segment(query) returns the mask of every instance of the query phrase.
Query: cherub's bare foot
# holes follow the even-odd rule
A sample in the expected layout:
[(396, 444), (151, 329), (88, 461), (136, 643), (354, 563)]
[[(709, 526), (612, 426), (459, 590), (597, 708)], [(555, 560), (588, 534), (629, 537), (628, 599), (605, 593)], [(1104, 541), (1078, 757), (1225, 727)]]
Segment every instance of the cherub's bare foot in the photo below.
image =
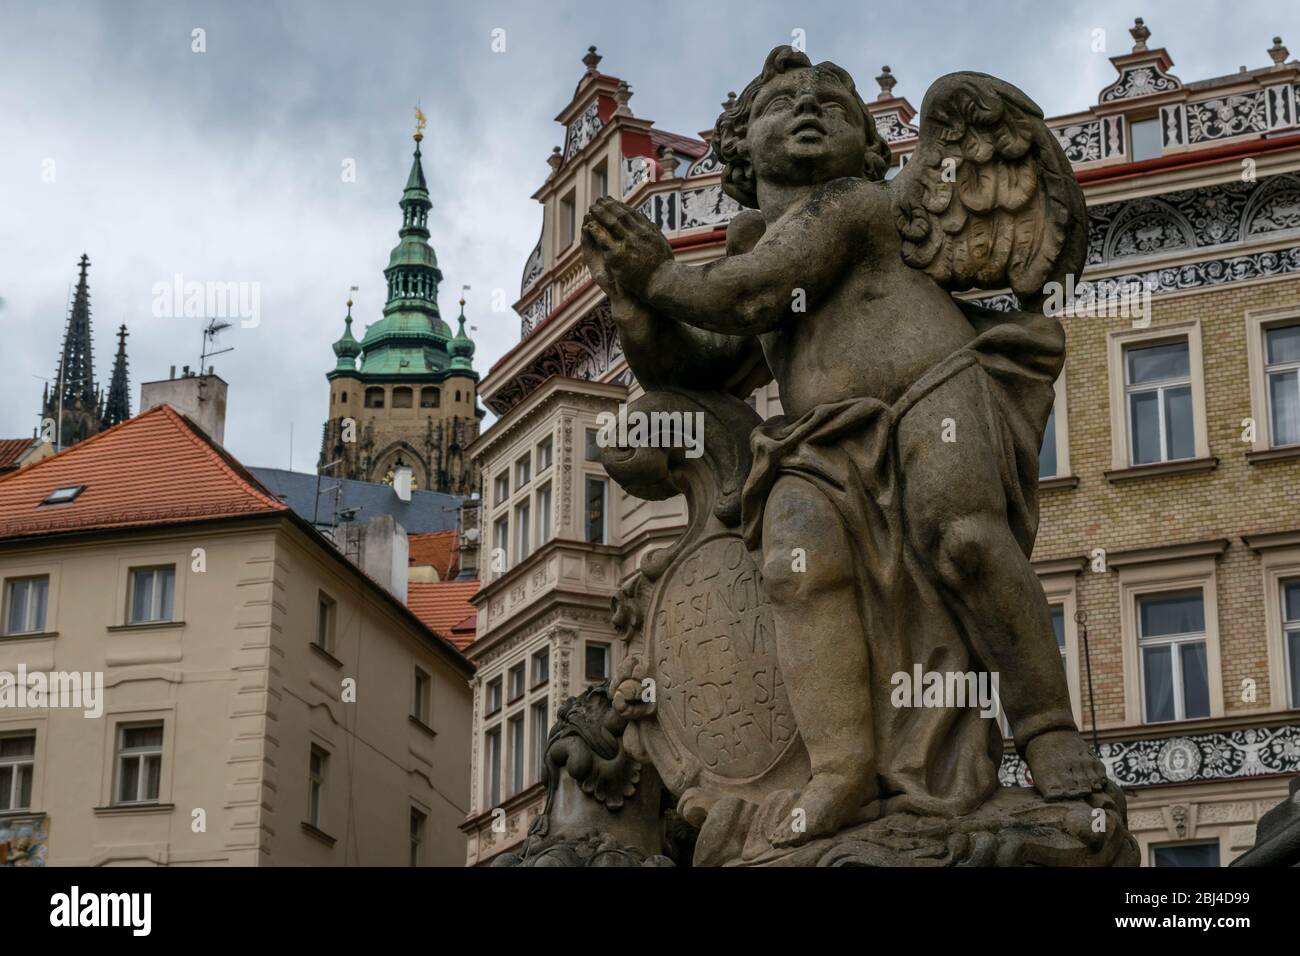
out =
[(833, 834), (858, 817), (864, 802), (863, 786), (858, 779), (839, 774), (817, 773), (801, 790), (788, 797), (788, 809), (782, 819), (774, 821), (769, 831), (771, 846), (779, 848), (800, 846), (812, 839)]
[(1059, 799), (1083, 796), (1102, 789), (1105, 778), (1104, 767), (1078, 733), (1072, 730), (1048, 731), (1034, 738), (1024, 752), (1036, 790), (1047, 799)]

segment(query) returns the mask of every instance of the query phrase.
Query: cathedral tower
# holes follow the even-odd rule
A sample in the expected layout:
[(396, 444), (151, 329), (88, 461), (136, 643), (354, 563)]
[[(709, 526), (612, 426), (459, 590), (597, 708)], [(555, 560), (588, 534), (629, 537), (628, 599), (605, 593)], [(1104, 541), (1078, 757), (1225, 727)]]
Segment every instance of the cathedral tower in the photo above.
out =
[(416, 131), (413, 163), (399, 205), (403, 215), (398, 244), (392, 250), (386, 270), (387, 300), (380, 320), (368, 326), (359, 342), (352, 332), (352, 299), (348, 299), (343, 336), (333, 344), (337, 364), (326, 376), (330, 383), (330, 405), (317, 469), (331, 476), (390, 483), (397, 467), (410, 467), (415, 488), (466, 495), (478, 489), (477, 479), (463, 451), (477, 437), (484, 412), (477, 405), (478, 374), (472, 367), (474, 344), (466, 334), (463, 297), (456, 335), (441, 317), (437, 297), (443, 277), (429, 241), (428, 214), (431, 206), (419, 148), (423, 133)]
[(47, 384), (43, 397), (41, 415), (43, 422), (42, 433), (60, 449), (73, 445), (130, 416), (126, 379), (125, 325), (119, 331), (119, 344), (108, 399), (98, 390), (95, 383), (88, 269), (91, 262), (84, 253), (79, 261), (79, 276), (72, 306), (67, 321), (61, 355), (54, 375), (52, 388)]

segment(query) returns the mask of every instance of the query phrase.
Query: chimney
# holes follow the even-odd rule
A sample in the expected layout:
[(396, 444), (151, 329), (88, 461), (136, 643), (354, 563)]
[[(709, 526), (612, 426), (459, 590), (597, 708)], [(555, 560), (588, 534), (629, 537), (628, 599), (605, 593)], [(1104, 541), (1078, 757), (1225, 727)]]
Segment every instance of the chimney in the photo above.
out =
[(470, 498), (461, 500), (459, 511), (459, 569), (457, 580), (473, 580), (479, 578), (480, 525), (480, 515), (481, 499), (476, 491)]
[(143, 412), (158, 405), (167, 404), (190, 419), (218, 444), (223, 444), (228, 384), (216, 374), (195, 375), (185, 366), (182, 378), (175, 378), (173, 366), (173, 376), (166, 380), (143, 383), (141, 387), (140, 412)]
[(411, 502), (412, 480), (412, 470), (409, 466), (401, 465), (395, 469), (393, 481), (393, 488), (399, 499), (405, 502)]
[(335, 543), (345, 555), (364, 572), (405, 604), (407, 598), (409, 571), (409, 542), (406, 530), (389, 515), (380, 515), (361, 523), (340, 525), (336, 532)]

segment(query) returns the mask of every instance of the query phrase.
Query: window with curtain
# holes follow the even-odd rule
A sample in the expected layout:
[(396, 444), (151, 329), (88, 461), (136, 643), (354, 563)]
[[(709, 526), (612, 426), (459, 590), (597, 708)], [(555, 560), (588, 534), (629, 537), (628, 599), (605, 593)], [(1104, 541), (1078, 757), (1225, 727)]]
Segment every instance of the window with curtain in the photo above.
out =
[(1265, 356), (1271, 442), (1274, 447), (1300, 444), (1300, 324), (1287, 326), (1273, 327), (1265, 330)]
[(1150, 723), (1208, 717), (1210, 712), (1209, 687), (1206, 651), (1206, 628), (1203, 590), (1197, 590), (1141, 596), (1137, 602), (1138, 636), (1140, 650), (1145, 720)]

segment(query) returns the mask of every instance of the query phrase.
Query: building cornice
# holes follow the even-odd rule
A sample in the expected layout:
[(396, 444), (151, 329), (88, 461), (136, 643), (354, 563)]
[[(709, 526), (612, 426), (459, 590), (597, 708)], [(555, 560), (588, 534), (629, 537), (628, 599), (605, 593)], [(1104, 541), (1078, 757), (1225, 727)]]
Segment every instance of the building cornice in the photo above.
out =
[(487, 452), (541, 421), (557, 408), (570, 407), (575, 411), (606, 411), (627, 399), (628, 389), (624, 385), (564, 377), (557, 375), (549, 379), (526, 399), (512, 408), (468, 446), (466, 453), (471, 461), (483, 458)]

